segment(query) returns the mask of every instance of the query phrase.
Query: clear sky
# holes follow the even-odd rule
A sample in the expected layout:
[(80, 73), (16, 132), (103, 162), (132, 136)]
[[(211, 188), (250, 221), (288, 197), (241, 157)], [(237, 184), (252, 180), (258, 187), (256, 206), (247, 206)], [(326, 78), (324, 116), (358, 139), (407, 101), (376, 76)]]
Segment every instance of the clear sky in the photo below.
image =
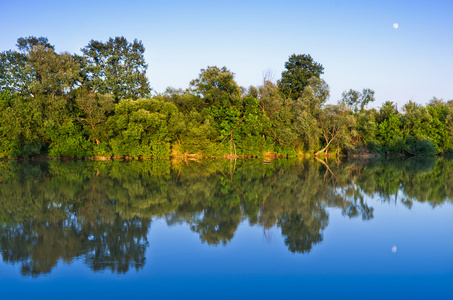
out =
[[(339, 0), (313, 1), (268, 0), (252, 1), (183, 1), (178, 0), (156, 1), (84, 1), (22, 1), (0, 0), (0, 51), (15, 49), (17, 38), (33, 35), (47, 37), (59, 52), (81, 53), (80, 49), (93, 39), (105, 42), (109, 37), (124, 36), (130, 41), (136, 38), (142, 41), (146, 49), (145, 58), (149, 66), (147, 73), (152, 87), (157, 92), (163, 92), (166, 87), (187, 88), (191, 80), (197, 78), (201, 69), (210, 66), (225, 66), (236, 74), (236, 80), (241, 86), (258, 85), (262, 83), (263, 72), (269, 69), (274, 73), (274, 80), (279, 79), (290, 54), (309, 54), (325, 68), (324, 78), (331, 88), (331, 103), (337, 102), (344, 90), (370, 88), (375, 90), (377, 102), (372, 106), (378, 107), (388, 99), (402, 105), (411, 99), (424, 105), (434, 96), (448, 100), (453, 98), (453, 0), (412, 1), (343, 1)], [(396, 30), (393, 26), (394, 22), (400, 24)]]

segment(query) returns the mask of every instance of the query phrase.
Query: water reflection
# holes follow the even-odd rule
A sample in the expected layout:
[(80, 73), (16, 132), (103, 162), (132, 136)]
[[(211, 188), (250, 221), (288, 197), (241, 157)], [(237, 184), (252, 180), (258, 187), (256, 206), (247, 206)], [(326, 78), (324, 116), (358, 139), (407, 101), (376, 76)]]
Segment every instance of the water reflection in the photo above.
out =
[(43, 161), (35, 163), (4, 162), (0, 164), (0, 248), (3, 261), (12, 264), (19, 264), (23, 275), (32, 276), (49, 273), (60, 261), (70, 262), (78, 258), (94, 271), (109, 270), (116, 273), (125, 273), (132, 268), (141, 269), (145, 263), (145, 253), (148, 246), (147, 236), (153, 217), (164, 217), (169, 225), (184, 223), (189, 225), (192, 231), (199, 235), (201, 242), (211, 245), (227, 245), (233, 238), (240, 223), (245, 219), (252, 225), (263, 227), (264, 231), (277, 225), (290, 252), (307, 253), (323, 240), (323, 232), (330, 222), (327, 208), (339, 208), (345, 217), (372, 220), (374, 210), (366, 204), (367, 197), (378, 197), (384, 202), (401, 204), (410, 209), (414, 201), (428, 202), (434, 207), (452, 199), (453, 161), (440, 158), (408, 159), (364, 161), (277, 160), (267, 165), (258, 160), (245, 160), (234, 162), (219, 160), (206, 160), (189, 163), (175, 161), (89, 162), (71, 162)]
[(13, 225), (4, 225), (0, 232), (0, 244), (3, 261), (14, 264), (19, 263), (21, 267), (21, 274), (35, 276), (42, 274), (50, 273), (60, 259), (68, 263), (77, 257), (82, 257), (84, 262), (94, 271), (99, 271), (109, 269), (113, 272), (125, 273), (132, 267), (138, 269), (143, 268), (145, 261), (145, 252), (148, 245), (146, 236), (150, 222), (137, 217), (130, 220), (123, 220), (116, 216), (111, 222), (101, 223), (90, 223), (80, 222), (76, 219), (70, 220), (69, 218), (64, 220), (50, 219), (44, 222), (29, 221)]

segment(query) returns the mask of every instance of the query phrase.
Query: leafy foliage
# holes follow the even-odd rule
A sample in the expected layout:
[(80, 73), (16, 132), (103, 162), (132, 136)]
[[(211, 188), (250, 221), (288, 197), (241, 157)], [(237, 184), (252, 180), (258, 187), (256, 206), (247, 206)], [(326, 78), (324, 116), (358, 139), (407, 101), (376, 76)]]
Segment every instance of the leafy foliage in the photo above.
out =
[(300, 55), (293, 54), (289, 58), (285, 65), (286, 71), (283, 71), (281, 81), (279, 82), (279, 86), (282, 90), (282, 92), (285, 96), (296, 100), (300, 96), (304, 89), (308, 84), (309, 79), (313, 77), (318, 78), (323, 74), (324, 70), (323, 66), (319, 63), (315, 62), (311, 56), (306, 54)]
[(365, 89), (361, 92), (350, 89), (348, 92), (343, 92), (341, 102), (348, 106), (350, 108), (354, 110), (354, 112), (363, 111), (364, 109), (369, 103), (374, 102), (375, 98), (374, 97), (375, 92), (373, 90), (369, 89)]
[(135, 40), (130, 44), (124, 37), (118, 37), (114, 38), (110, 38), (107, 42), (103, 43), (99, 41), (91, 40), (87, 46), (81, 49), (83, 53), (83, 59), (85, 63), (82, 71), (85, 76), (84, 87), (95, 92), (103, 94), (110, 94), (114, 96), (116, 100), (129, 98), (136, 99), (145, 96), (150, 93), (150, 89), (146, 74), (147, 65), (143, 56), (145, 49), (141, 41)]
[(119, 156), (128, 156), (150, 158), (161, 158), (169, 156), (169, 143), (172, 137), (169, 134), (169, 126), (176, 121), (178, 109), (172, 104), (150, 99), (140, 99), (138, 100), (121, 100), (115, 107), (115, 114), (108, 121), (107, 125), (111, 139), (111, 143), (113, 154)]

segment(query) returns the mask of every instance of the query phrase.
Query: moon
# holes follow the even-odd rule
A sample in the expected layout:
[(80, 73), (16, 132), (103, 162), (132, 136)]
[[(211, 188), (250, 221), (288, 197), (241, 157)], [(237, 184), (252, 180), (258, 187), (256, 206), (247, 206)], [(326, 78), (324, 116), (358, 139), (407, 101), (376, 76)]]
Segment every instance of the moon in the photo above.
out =
[(399, 26), (398, 23), (394, 23), (393, 26), (394, 29), (398, 29)]

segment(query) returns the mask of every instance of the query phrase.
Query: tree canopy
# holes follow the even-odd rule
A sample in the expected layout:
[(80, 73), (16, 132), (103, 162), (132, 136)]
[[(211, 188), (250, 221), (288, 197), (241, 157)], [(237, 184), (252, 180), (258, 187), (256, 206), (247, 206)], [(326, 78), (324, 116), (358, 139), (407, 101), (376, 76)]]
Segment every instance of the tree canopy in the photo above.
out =
[(84, 87), (94, 92), (98, 92), (104, 94), (110, 94), (114, 96), (116, 100), (127, 98), (136, 99), (148, 95), (151, 90), (146, 75), (147, 64), (146, 64), (143, 56), (145, 49), (141, 41), (136, 40), (129, 42), (123, 37), (117, 37), (115, 38), (110, 38), (107, 42), (103, 43), (99, 41), (91, 40), (87, 46), (81, 49), (83, 55), (82, 57), (85, 63), (82, 69), (84, 76)]
[(289, 58), (285, 65), (286, 70), (282, 72), (281, 79), (279, 85), (284, 95), (293, 99), (297, 99), (301, 94), (304, 89), (308, 84), (308, 81), (313, 77), (318, 78), (324, 73), (324, 69), (322, 65), (314, 61), (312, 57), (308, 54), (304, 54), (300, 55), (292, 54)]

